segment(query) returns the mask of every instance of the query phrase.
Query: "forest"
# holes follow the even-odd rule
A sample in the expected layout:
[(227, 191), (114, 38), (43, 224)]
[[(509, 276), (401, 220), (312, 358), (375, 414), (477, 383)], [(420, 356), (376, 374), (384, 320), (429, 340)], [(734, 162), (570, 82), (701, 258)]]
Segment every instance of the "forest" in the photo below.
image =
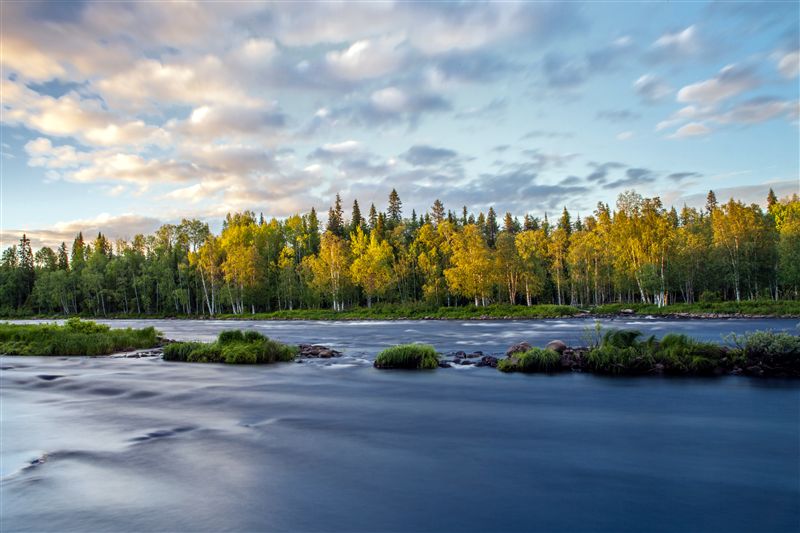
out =
[(283, 310), (328, 308), (337, 311), (379, 304), (409, 304), (435, 307), (556, 304), (586, 307), (611, 303), (646, 303), (664, 306), (676, 303), (758, 300), (797, 300), (800, 296), (800, 199), (796, 196), (779, 200), (769, 189), (766, 212), (758, 204), (747, 205), (734, 199), (719, 204), (713, 191), (709, 191), (705, 209), (666, 207), (659, 197), (645, 198), (631, 190), (620, 194), (613, 209), (600, 202), (591, 216), (573, 219), (566, 206), (555, 221), (526, 216), (521, 220), (508, 213), (500, 219), (492, 207), (476, 216), (465, 207), (455, 213), (436, 200), (427, 213), (404, 216), (400, 195), (392, 189), (385, 212), (371, 205), (365, 218), (356, 200), (347, 217), (338, 194), (323, 228), (316, 211), (268, 221), (250, 211), (228, 214), (218, 235), (198, 219), (163, 225), (153, 234), (112, 242), (101, 233), (91, 240), (78, 233), (72, 244), (34, 250), (26, 236), (3, 251), (0, 266), (0, 315), (193, 316), (243, 315)]

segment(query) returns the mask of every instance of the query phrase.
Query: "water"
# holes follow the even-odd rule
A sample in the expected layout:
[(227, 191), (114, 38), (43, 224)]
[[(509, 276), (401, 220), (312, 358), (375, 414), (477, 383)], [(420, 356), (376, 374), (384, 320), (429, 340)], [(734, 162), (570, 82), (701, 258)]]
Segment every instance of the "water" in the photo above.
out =
[[(550, 376), (505, 375), (488, 368), (457, 368), (423, 372), (377, 371), (368, 364), (376, 348), (406, 340), (430, 342), (443, 351), (459, 349), (498, 352), (514, 341), (580, 340), (581, 321), (521, 321), (515, 322), (246, 323), (280, 340), (321, 342), (349, 351), (344, 360), (254, 367), (171, 363), (152, 359), (0, 357), (2, 394), (0, 529), (39, 531), (159, 530), (190, 531), (797, 531), (800, 526), (800, 382), (746, 378), (606, 378), (581, 374)], [(797, 321), (652, 321), (634, 326), (655, 333), (678, 330), (715, 341), (730, 330), (792, 329)], [(205, 339), (241, 323), (153, 321), (168, 337)]]

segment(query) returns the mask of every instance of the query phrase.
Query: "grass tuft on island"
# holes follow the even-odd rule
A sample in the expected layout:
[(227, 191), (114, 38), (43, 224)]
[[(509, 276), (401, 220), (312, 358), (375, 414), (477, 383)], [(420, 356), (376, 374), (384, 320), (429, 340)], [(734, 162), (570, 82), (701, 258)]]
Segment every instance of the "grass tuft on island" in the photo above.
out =
[(287, 345), (268, 338), (255, 331), (228, 330), (220, 333), (216, 341), (212, 343), (190, 342), (178, 342), (165, 345), (163, 359), (169, 361), (211, 363), (244, 364), (265, 364), (292, 361), (298, 352), (296, 347)]
[(63, 325), (53, 324), (16, 324), (4, 323), (0, 324), (0, 354), (9, 355), (54, 356), (79, 355), (93, 356), (106, 355), (119, 352), (157, 347), (160, 343), (159, 332), (152, 327), (137, 329), (112, 329), (108, 326), (89, 321), (83, 321), (77, 318), (70, 318)]
[(553, 372), (561, 369), (561, 358), (560, 354), (552, 350), (539, 348), (532, 348), (526, 352), (514, 354), (513, 356), (498, 361), (497, 370), (504, 372), (521, 372), (525, 373), (546, 372)]
[(380, 352), (376, 357), (374, 364), (375, 367), (381, 369), (434, 369), (438, 367), (439, 361), (436, 351), (432, 346), (421, 344), (405, 344), (387, 348)]

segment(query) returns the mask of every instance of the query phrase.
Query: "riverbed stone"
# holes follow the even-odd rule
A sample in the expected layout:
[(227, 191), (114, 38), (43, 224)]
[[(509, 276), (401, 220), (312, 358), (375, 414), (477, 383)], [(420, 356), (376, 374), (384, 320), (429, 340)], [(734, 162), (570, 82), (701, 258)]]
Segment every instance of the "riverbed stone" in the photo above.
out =
[(320, 345), (300, 344), (299, 347), (299, 357), (320, 358), (327, 358), (338, 357), (342, 355), (341, 352), (325, 346)]

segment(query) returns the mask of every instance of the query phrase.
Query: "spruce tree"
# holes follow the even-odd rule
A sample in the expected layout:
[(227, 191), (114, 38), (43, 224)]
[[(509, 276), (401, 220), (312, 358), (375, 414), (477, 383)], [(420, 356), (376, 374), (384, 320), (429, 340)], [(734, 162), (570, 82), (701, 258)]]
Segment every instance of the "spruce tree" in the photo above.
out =
[(572, 227), (570, 215), (565, 205), (563, 209), (561, 217), (558, 224), (558, 228), (563, 229), (569, 237), (572, 232)]
[(392, 190), (389, 196), (389, 201), (388, 205), (387, 214), (389, 221), (396, 223), (400, 223), (402, 220), (402, 203), (396, 189), (392, 189)]
[(58, 249), (57, 256), (57, 265), (59, 270), (68, 270), (69, 266), (69, 261), (65, 242), (62, 242)]
[(774, 206), (778, 203), (778, 199), (772, 188), (770, 188), (769, 191), (767, 198), (767, 206), (769, 211), (771, 211)]
[(445, 213), (444, 207), (442, 203), (439, 199), (436, 199), (433, 204), (431, 210), (431, 215), (433, 219), (437, 225), (441, 223), (444, 219)]
[(307, 227), (308, 235), (308, 254), (314, 254), (318, 253), (320, 246), (319, 221), (314, 207), (312, 207), (308, 217)]
[(487, 243), (490, 247), (494, 247), (499, 229), (496, 213), (492, 207), (490, 207), (486, 219), (484, 235), (485, 235)]
[(717, 199), (715, 194), (713, 190), (709, 190), (707, 197), (706, 208), (707, 215), (711, 215), (717, 207), (718, 205)]
[(377, 211), (373, 202), (370, 207), (369, 213), (368, 218), (369, 216), (369, 226), (370, 230), (374, 230), (376, 227), (378, 219)]
[(363, 219), (360, 212), (360, 208), (357, 199), (353, 202), (352, 213), (350, 228), (350, 232), (355, 232), (358, 227), (363, 227)]

